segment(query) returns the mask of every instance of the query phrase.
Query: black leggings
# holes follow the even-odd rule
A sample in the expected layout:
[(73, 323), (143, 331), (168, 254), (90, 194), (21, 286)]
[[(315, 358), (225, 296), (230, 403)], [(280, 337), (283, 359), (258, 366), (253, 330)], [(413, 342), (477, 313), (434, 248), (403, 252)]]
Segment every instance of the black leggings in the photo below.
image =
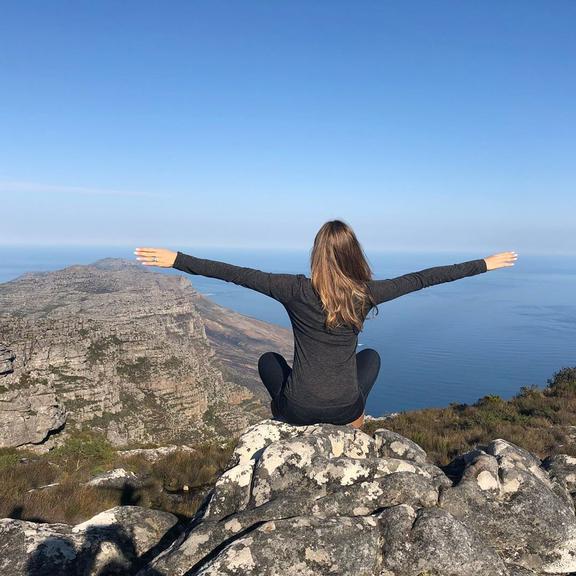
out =
[[(268, 391), (272, 399), (272, 407), (273, 415), (276, 416), (275, 411), (276, 401), (280, 398), (280, 394), (283, 386), (292, 370), (285, 359), (281, 354), (274, 352), (266, 352), (260, 358), (258, 364), (258, 368), (261, 379)], [(380, 357), (377, 351), (367, 347), (356, 354), (357, 374), (359, 388), (362, 395), (364, 404), (375, 382), (379, 372), (381, 363)]]

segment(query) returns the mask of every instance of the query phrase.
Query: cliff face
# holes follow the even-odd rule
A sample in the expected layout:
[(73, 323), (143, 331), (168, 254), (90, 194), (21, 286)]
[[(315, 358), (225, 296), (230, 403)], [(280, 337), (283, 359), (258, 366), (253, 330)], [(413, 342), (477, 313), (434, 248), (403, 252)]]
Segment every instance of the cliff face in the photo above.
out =
[[(103, 430), (115, 445), (130, 443), (183, 443), (237, 434), (248, 425), (270, 414), (267, 392), (259, 381), (256, 366), (258, 354), (270, 348), (291, 355), (291, 334), (288, 330), (244, 317), (208, 301), (193, 289), (188, 278), (157, 273), (129, 260), (103, 259), (91, 265), (70, 267), (53, 272), (27, 273), (12, 281), (0, 285), (0, 340), (4, 344), (0, 362), (0, 446), (17, 446), (43, 442), (46, 446), (73, 427)], [(245, 365), (234, 366), (235, 347), (241, 347)], [(208, 330), (201, 310), (205, 310)]]

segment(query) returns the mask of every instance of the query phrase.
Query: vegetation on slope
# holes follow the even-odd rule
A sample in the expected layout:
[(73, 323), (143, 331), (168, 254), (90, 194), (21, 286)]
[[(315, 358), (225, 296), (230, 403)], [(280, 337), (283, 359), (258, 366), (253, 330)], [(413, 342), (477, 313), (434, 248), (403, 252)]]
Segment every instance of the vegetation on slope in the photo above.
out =
[(397, 432), (419, 444), (428, 454), (431, 461), (441, 466), (447, 464), (453, 457), (480, 444), (499, 438), (515, 443), (542, 458), (550, 454), (563, 453), (576, 457), (576, 367), (561, 369), (548, 380), (545, 389), (534, 386), (522, 387), (519, 393), (508, 401), (496, 395), (485, 396), (472, 405), (454, 403), (444, 408), (432, 408), (403, 412), (390, 418), (365, 421), (362, 430), (371, 435), (378, 428), (383, 427)]
[[(119, 505), (137, 505), (171, 512), (183, 520), (192, 517), (219, 475), (223, 472), (235, 445), (236, 438), (223, 446), (211, 442), (196, 446), (194, 452), (179, 450), (152, 462), (140, 455), (127, 457), (121, 457), (103, 435), (84, 431), (71, 436), (63, 446), (41, 455), (26, 451), (13, 449), (0, 449), (0, 517), (9, 517), (45, 522), (79, 523), (106, 509)], [(123, 468), (134, 473), (143, 480), (143, 487), (118, 489), (83, 485), (95, 475), (114, 468)]]
[[(0, 516), (47, 522), (63, 522), (71, 524), (81, 522), (106, 509), (118, 505), (138, 505), (172, 512), (183, 521), (192, 517), (227, 464), (238, 439), (234, 437), (224, 446), (212, 443), (195, 446), (196, 452), (177, 451), (152, 463), (141, 456), (121, 457), (103, 435), (85, 431), (76, 433), (61, 447), (42, 455), (15, 449), (0, 449)], [(545, 388), (523, 387), (518, 394), (507, 401), (495, 395), (485, 396), (472, 405), (455, 403), (443, 408), (433, 408), (404, 412), (392, 417), (365, 421), (362, 430), (370, 435), (382, 427), (398, 432), (422, 446), (433, 462), (440, 466), (446, 465), (454, 456), (498, 437), (508, 440), (542, 457), (562, 452), (576, 457), (576, 368), (562, 368), (549, 379)], [(85, 482), (98, 473), (119, 467), (133, 472), (145, 481), (141, 488), (116, 489), (84, 486)], [(54, 482), (58, 485), (41, 488)]]

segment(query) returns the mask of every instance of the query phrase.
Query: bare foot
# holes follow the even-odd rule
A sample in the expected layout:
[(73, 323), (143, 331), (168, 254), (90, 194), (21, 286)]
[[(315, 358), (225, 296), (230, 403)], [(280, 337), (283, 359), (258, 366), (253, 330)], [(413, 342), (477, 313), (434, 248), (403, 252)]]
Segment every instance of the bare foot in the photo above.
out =
[(362, 415), (352, 422), (348, 424), (355, 428), (359, 429), (363, 426), (364, 422), (364, 413), (360, 414)]

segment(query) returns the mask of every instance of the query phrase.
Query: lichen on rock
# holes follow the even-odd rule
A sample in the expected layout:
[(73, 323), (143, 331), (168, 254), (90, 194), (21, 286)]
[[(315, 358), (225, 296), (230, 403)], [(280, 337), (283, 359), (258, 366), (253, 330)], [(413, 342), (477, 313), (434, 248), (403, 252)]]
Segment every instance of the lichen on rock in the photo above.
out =
[(429, 462), (425, 451), (415, 443), (390, 430), (378, 429), (372, 437), (352, 427), (327, 424), (296, 426), (273, 420), (266, 420), (248, 428), (240, 438), (227, 466), (185, 533), (141, 571), (138, 576), (278, 575), (433, 576), (516, 576), (573, 572), (574, 565), (576, 519), (564, 486), (549, 475), (536, 457), (501, 438), (458, 457), (451, 467), (460, 467), (460, 477), (453, 482), (440, 468)]

